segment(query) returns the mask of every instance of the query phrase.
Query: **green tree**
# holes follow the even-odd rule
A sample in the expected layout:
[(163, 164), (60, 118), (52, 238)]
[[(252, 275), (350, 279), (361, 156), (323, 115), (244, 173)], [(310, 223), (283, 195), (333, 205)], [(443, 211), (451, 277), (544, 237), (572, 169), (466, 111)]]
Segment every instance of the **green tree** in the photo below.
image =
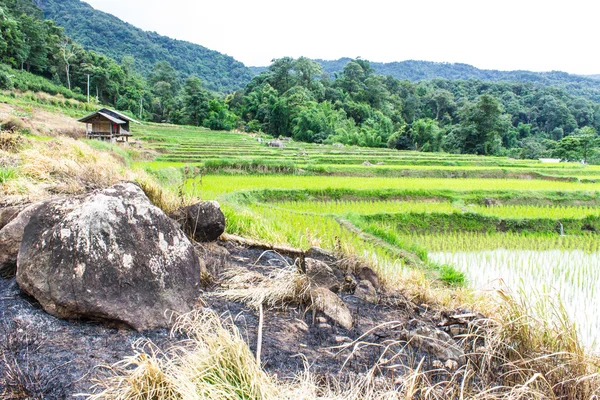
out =
[(410, 136), (417, 149), (418, 150), (428, 152), (438, 152), (442, 150), (442, 146), (443, 132), (440, 128), (435, 120), (431, 119), (419, 119), (413, 123), (410, 131)]
[(470, 103), (464, 106), (460, 112), (461, 118), (460, 129), (458, 133), (462, 140), (462, 150), (466, 153), (489, 155), (497, 154), (500, 149), (502, 141), (502, 137), (506, 135), (508, 131), (509, 123), (503, 114), (503, 108), (497, 99), (490, 95), (485, 94), (479, 97), (477, 103)]
[[(183, 90), (183, 99), (184, 107), (187, 123), (196, 126), (200, 126), (209, 115), (210, 105), (209, 107), (210, 95), (202, 87), (202, 81), (196, 76), (192, 76), (186, 80)], [(220, 110), (213, 106), (212, 111), (220, 113)]]

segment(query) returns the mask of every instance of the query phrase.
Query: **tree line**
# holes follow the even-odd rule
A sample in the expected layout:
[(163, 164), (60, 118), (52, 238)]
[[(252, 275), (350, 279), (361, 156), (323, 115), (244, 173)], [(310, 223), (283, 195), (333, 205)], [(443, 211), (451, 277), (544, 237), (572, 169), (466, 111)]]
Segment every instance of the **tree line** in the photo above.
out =
[(274, 136), (290, 136), (299, 141), (380, 147), (387, 146), (395, 149), (491, 155), (505, 155), (522, 158), (556, 157), (572, 160), (600, 161), (597, 133), (600, 129), (600, 104), (585, 98), (570, 94), (561, 88), (540, 86), (531, 83), (436, 79), (428, 81), (414, 82), (376, 74), (368, 61), (359, 59), (349, 61), (340, 72), (332, 76), (323, 72), (320, 64), (303, 57), (297, 59), (285, 58), (275, 60), (270, 67), (252, 80), (242, 93), (237, 93), (229, 105), (244, 122), (247, 130), (265, 132)]

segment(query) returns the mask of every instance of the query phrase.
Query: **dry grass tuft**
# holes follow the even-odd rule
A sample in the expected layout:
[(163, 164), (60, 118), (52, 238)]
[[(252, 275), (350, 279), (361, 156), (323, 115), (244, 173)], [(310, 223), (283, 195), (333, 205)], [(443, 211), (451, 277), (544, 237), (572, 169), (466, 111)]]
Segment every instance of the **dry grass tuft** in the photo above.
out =
[(163, 210), (167, 215), (171, 214), (181, 207), (194, 203), (194, 200), (179, 196), (172, 191), (164, 189), (153, 177), (142, 171), (136, 171), (136, 174), (134, 178), (135, 182), (139, 184), (152, 203)]
[(256, 309), (261, 305), (268, 307), (284, 307), (289, 304), (302, 304), (310, 301), (310, 281), (306, 274), (301, 273), (296, 266), (289, 266), (276, 271), (270, 276), (265, 276), (259, 273), (243, 268), (231, 268), (223, 277), (222, 286), (227, 287), (225, 291), (215, 293), (214, 295), (225, 298), (232, 301), (242, 302)]
[(102, 368), (93, 388), (94, 394), (86, 395), (88, 399), (241, 399), (261, 399), (276, 398), (279, 391), (275, 380), (265, 373), (257, 362), (231, 320), (224, 322), (211, 310), (202, 309), (179, 317), (171, 334), (178, 335), (182, 334), (189, 338), (163, 353), (147, 342), (138, 347), (136, 354), (117, 364)]
[(17, 153), (21, 150), (27, 145), (28, 141), (25, 137), (17, 133), (13, 133), (8, 131), (0, 131), (0, 151), (11, 153)]

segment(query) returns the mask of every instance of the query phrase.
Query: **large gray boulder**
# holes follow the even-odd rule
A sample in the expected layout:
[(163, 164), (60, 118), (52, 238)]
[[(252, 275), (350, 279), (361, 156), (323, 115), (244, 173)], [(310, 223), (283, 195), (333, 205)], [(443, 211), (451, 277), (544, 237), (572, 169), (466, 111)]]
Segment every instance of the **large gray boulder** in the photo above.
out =
[(40, 204), (33, 211), (25, 228), (19, 251), (17, 265), (17, 282), (22, 290), (37, 299), (47, 312), (60, 318), (73, 319), (82, 318), (114, 321), (125, 324), (138, 330), (144, 330), (168, 326), (171, 312), (185, 313), (193, 308), (200, 286), (200, 266), (191, 243), (175, 223), (158, 208), (153, 206), (141, 189), (133, 183), (124, 183), (80, 197), (50, 201)]
[(6, 207), (0, 207), (0, 230), (17, 217), (19, 213), (23, 210), (24, 206), (8, 206)]
[(15, 274), (17, 263), (17, 258), (25, 226), (29, 223), (30, 216), (39, 206), (47, 201), (33, 204), (19, 212), (17, 216), (13, 216), (7, 224), (0, 229), (0, 276), (3, 278), (12, 278)]
[(205, 201), (182, 208), (176, 212), (174, 218), (181, 224), (182, 228), (190, 237), (199, 242), (211, 242), (217, 240), (225, 230), (225, 217), (218, 202), (214, 201)]

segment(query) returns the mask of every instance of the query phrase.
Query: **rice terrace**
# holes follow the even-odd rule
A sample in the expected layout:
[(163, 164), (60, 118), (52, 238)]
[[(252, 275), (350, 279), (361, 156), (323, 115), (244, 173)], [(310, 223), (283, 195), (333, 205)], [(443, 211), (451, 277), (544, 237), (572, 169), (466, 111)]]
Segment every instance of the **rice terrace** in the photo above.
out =
[[(353, 254), (370, 260), (392, 280), (408, 268), (421, 268), (428, 275), (483, 291), (501, 288), (526, 297), (533, 309), (539, 309), (539, 317), (551, 321), (556, 307), (563, 307), (589, 349), (598, 349), (600, 321), (597, 314), (600, 283), (600, 242), (597, 235), (600, 228), (600, 167), (571, 164), (556, 165), (489, 157), (440, 155), (318, 145), (290, 142), (282, 149), (269, 148), (258, 136), (239, 133), (200, 132), (180, 127), (147, 127), (143, 138), (161, 154), (156, 160), (139, 165), (168, 181), (182, 169), (194, 169), (199, 176), (188, 180), (186, 189), (202, 198), (219, 200), (226, 211), (229, 233), (305, 248), (315, 244), (334, 251), (338, 240)], [(418, 265), (397, 256), (396, 249), (417, 252), (421, 261)], [(357, 230), (372, 237), (367, 241)]]

